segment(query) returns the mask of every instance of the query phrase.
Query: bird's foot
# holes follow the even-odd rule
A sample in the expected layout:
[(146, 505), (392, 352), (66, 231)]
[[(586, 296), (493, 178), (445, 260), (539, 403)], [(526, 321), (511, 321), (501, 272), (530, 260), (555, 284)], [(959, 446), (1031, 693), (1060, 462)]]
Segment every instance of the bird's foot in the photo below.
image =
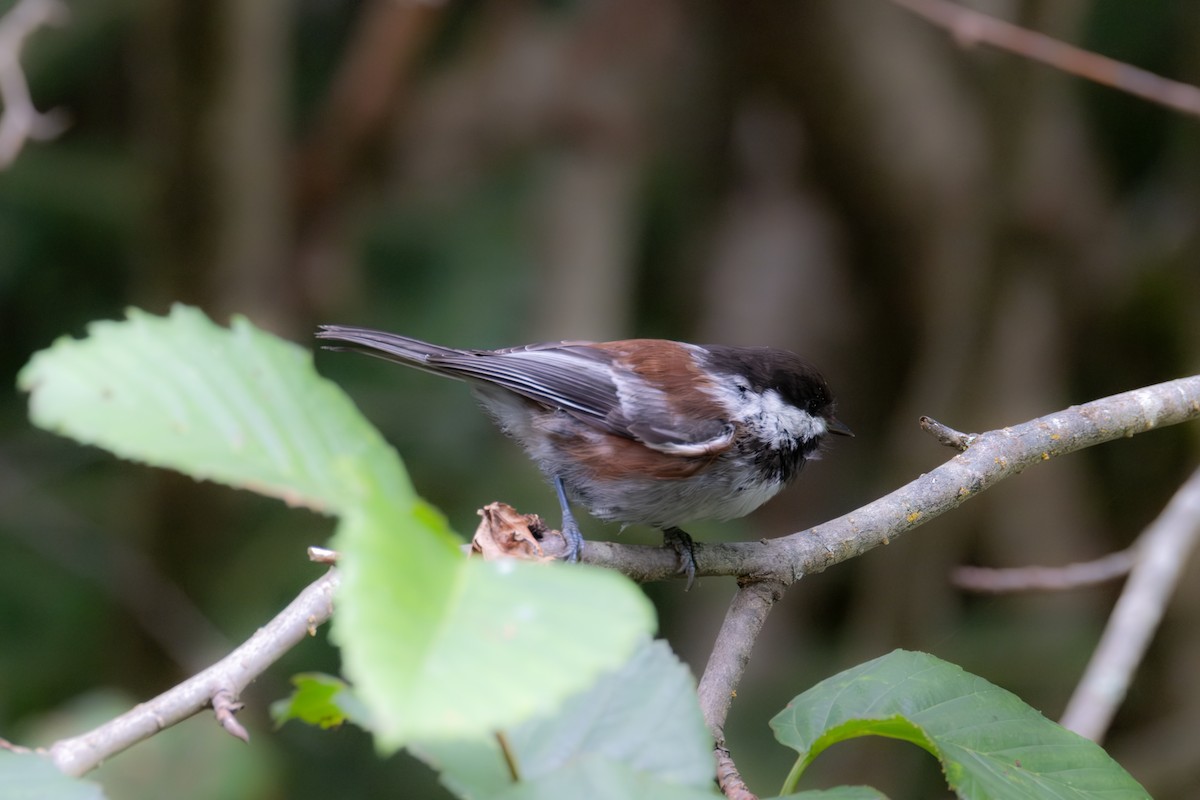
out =
[(565, 560), (572, 563), (578, 562), (583, 550), (584, 540), (577, 524), (571, 512), (564, 485), (561, 477), (556, 475), (553, 480), (563, 517), (561, 533), (566, 543), (567, 548)]
[(663, 529), (664, 547), (668, 547), (674, 550), (677, 556), (679, 564), (677, 574), (686, 575), (687, 580), (685, 591), (689, 591), (694, 582), (697, 569), (694, 544), (692, 537), (684, 531), (675, 527)]
[(570, 516), (566, 516), (563, 521), (561, 532), (566, 544), (565, 561), (573, 563), (578, 562), (583, 550), (584, 539), (575, 520)]

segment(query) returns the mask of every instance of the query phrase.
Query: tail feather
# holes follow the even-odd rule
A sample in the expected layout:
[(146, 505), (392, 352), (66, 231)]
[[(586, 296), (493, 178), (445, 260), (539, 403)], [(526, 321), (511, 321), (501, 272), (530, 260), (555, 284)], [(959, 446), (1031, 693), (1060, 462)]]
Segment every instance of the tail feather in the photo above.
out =
[(461, 350), (436, 345), (418, 339), (366, 328), (335, 325), (320, 325), (315, 338), (342, 343), (338, 345), (325, 345), (325, 349), (359, 352), (440, 375), (462, 379), (463, 375), (458, 370), (448, 369), (445, 365), (428, 363), (431, 357), (445, 357), (466, 354)]

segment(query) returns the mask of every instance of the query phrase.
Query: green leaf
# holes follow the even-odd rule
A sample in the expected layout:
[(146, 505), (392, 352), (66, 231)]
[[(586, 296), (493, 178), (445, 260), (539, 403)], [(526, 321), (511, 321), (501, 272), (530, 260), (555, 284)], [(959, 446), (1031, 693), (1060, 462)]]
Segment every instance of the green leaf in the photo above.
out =
[(0, 796), (6, 800), (102, 800), (104, 796), (102, 789), (96, 784), (67, 776), (58, 770), (47, 758), (34, 754), (20, 754), (0, 749)]
[(130, 459), (274, 496), (321, 511), (332, 511), (354, 503), (357, 488), (345, 480), (344, 462), (363, 463), (379, 483), (387, 483), (396, 491), (412, 491), (398, 459), (337, 386), (315, 374), (308, 351), (254, 328), (245, 318), (234, 317), (231, 329), (222, 329), (197, 310), (177, 304), (166, 318), (131, 309), (125, 322), (102, 321), (90, 324), (86, 340), (63, 338), (34, 356), (18, 375), (18, 385), (30, 393), (30, 415), (36, 425)]
[(291, 678), (296, 690), (287, 698), (273, 702), (270, 711), (278, 727), (293, 719), (325, 729), (337, 727), (347, 722), (353, 722), (364, 728), (370, 729), (367, 712), (346, 682), (336, 677), (320, 673), (301, 673)]
[(791, 790), (805, 767), (825, 748), (836, 742), (864, 735), (879, 735), (914, 742), (939, 758), (950, 787), (962, 798), (1026, 800), (1041, 797), (1065, 798), (1144, 799), (1150, 795), (1096, 744), (1053, 723), (1011, 693), (928, 654), (899, 650), (831, 677), (795, 698), (770, 723), (778, 740), (801, 753), (784, 790)]
[(515, 784), (510, 789), (491, 796), (496, 800), (561, 800), (566, 797), (575, 800), (720, 800), (721, 796), (714, 785), (704, 788), (667, 782), (645, 772), (639, 772), (622, 763), (597, 757), (590, 757), (572, 763), (559, 770), (536, 779)]
[(454, 550), (412, 542), (406, 531), (419, 517), (428, 525), (444, 524), (421, 503), (405, 510), (394, 498), (375, 495), (368, 514), (349, 515), (335, 538), (344, 578), (333, 633), (342, 648), (346, 673), (371, 711), (377, 741), (387, 749), (413, 741), (477, 736), (547, 711), (592, 682), (600, 673), (619, 666), (654, 625), (653, 607), (637, 587), (618, 573), (588, 567), (506, 561), (465, 560)]
[(845, 786), (822, 790), (810, 790), (771, 799), (772, 800), (888, 800), (886, 795), (871, 787), (859, 786)]
[[(618, 763), (663, 783), (706, 788), (712, 784), (714, 772), (712, 741), (701, 714), (692, 676), (664, 642), (646, 641), (620, 669), (605, 675), (588, 690), (567, 700), (552, 716), (528, 721), (506, 732), (507, 745), (523, 781), (537, 781), (576, 762), (596, 758)], [(511, 773), (494, 736), (483, 740), (427, 743), (413, 749), (441, 772), (443, 782), (461, 797), (486, 797), (494, 794), (512, 783)]]
[(343, 577), (333, 632), (358, 697), (366, 704), (379, 744), (388, 750), (411, 739), (479, 735), (547, 710), (624, 661), (640, 639), (654, 630), (654, 611), (638, 587), (620, 575), (588, 568), (467, 561), (442, 517), (417, 497), (396, 454), (336, 386), (316, 375), (308, 352), (260, 331), (239, 317), (225, 330), (194, 309), (176, 305), (166, 318), (131, 309), (125, 322), (94, 322), (85, 340), (62, 339), (33, 357), (19, 375), (19, 385), (29, 392), (34, 423), (132, 459), (263, 493), (341, 517), (336, 539)]

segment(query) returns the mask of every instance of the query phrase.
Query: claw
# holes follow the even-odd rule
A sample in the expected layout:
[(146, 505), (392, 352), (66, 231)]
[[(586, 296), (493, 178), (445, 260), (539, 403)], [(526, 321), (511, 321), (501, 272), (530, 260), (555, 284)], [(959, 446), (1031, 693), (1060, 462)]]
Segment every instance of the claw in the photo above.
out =
[(663, 529), (664, 547), (671, 547), (676, 553), (679, 563), (677, 574), (687, 575), (687, 582), (684, 590), (689, 592), (694, 582), (697, 569), (694, 544), (692, 537), (684, 531), (676, 527)]
[(578, 561), (583, 550), (584, 540), (582, 535), (574, 519), (568, 514), (564, 516), (561, 532), (566, 542), (567, 548), (565, 559), (568, 562), (573, 563)]

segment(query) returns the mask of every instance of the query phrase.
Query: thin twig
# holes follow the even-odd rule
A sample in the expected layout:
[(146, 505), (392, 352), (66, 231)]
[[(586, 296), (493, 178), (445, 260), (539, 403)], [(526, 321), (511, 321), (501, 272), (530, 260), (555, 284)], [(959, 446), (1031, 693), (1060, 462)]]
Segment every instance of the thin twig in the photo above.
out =
[(786, 588), (782, 582), (768, 580), (750, 582), (739, 585), (715, 641), (698, 688), (699, 701), (704, 718), (715, 740), (714, 755), (716, 762), (718, 785), (729, 800), (756, 800), (743, 782), (726, 745), (723, 730), (724, 723), (758, 636), (772, 607), (783, 595)]
[(307, 548), (307, 553), (309, 560), (315, 563), (319, 563), (331, 565), (335, 565), (340, 558), (340, 554), (336, 551), (328, 548), (317, 546), (311, 546)]
[(0, 750), (21, 754), (30, 754), (35, 752), (34, 749), (16, 744), (4, 738), (0, 737)]
[(44, 26), (63, 24), (67, 17), (67, 7), (57, 0), (19, 0), (0, 20), (0, 101), (3, 105), (3, 112), (0, 116), (0, 170), (12, 163), (27, 140), (46, 140), (56, 137), (66, 126), (62, 115), (56, 112), (42, 113), (34, 106), (26, 77), (20, 62), (20, 55), (26, 41), (35, 31)]
[(518, 783), (522, 780), (520, 771), (515, 753), (506, 735), (503, 731), (496, 731), (494, 735), (499, 748), (513, 783)]
[(749, 660), (752, 647), (773, 605), (782, 597), (785, 587), (782, 582), (767, 580), (750, 582), (740, 585), (732, 600), (717, 636), (698, 688), (701, 711), (718, 747), (724, 746), (723, 726), (734, 695)]
[(86, 774), (106, 759), (214, 704), (225, 729), (237, 735), (224, 720), (232, 718), (234, 702), (245, 687), (331, 615), (333, 595), (340, 579), (336, 569), (331, 570), (304, 589), (280, 614), (222, 660), (175, 687), (85, 734), (56, 742), (48, 748), (48, 755), (62, 772), (74, 776)]
[(214, 711), (214, 715), (219, 725), (230, 734), (244, 742), (249, 743), (249, 734), (236, 718), (236, 715), (245, 705), (237, 700), (235, 695), (228, 687), (218, 690), (212, 697), (211, 704)]
[(717, 747), (715, 751), (717, 764), (716, 777), (718, 787), (728, 800), (759, 800), (758, 796), (751, 791), (742, 778), (727, 749), (723, 747)]
[(1029, 566), (1014, 568), (989, 568), (973, 566), (960, 566), (952, 572), (951, 581), (957, 588), (978, 593), (1007, 593), (1041, 591), (1061, 591), (1090, 586), (1110, 581), (1128, 574), (1136, 560), (1136, 548), (1128, 548), (1091, 561), (1068, 564), (1061, 567)]
[(1160, 515), (1139, 537), (1138, 558), (1096, 650), (1062, 718), (1063, 726), (1097, 742), (1102, 739), (1127, 691), (1133, 676), (1160, 621), (1185, 565), (1200, 536), (1200, 472), (1199, 468), (1180, 488)]
[(1049, 36), (1030, 30), (945, 0), (891, 0), (896, 4), (949, 31), (961, 45), (970, 46), (981, 42), (1048, 65), (1066, 73), (1110, 87), (1189, 115), (1200, 116), (1200, 88), (1159, 76), (1129, 64), (1076, 47)]
[(960, 432), (928, 416), (920, 416), (919, 423), (921, 428), (932, 435), (940, 444), (960, 451), (965, 451), (978, 435)]

